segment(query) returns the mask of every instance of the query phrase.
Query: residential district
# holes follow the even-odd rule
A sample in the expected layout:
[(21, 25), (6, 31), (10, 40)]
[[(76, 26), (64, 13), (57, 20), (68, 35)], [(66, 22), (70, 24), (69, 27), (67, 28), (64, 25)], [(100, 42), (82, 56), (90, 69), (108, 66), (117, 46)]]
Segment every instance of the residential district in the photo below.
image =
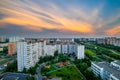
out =
[(7, 38), (1, 35), (0, 40), (0, 80), (120, 80), (120, 38), (115, 37), (95, 38), (29, 38), (15, 37), (11, 37)]

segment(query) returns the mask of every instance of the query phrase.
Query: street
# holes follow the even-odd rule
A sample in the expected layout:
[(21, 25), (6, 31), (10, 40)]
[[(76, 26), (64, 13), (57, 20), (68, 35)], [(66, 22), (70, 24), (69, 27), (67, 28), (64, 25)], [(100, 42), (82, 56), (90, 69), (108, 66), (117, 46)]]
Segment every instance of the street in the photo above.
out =
[(36, 76), (35, 74), (36, 80), (42, 80), (41, 69), (41, 68), (47, 64), (49, 62), (45, 62), (45, 63), (40, 64), (38, 68), (36, 70)]

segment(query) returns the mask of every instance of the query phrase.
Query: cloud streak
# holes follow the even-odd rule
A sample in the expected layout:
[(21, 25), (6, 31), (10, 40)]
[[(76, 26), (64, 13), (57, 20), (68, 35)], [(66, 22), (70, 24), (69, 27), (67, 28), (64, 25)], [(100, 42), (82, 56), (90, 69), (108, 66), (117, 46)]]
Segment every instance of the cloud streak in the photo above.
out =
[[(103, 17), (100, 16), (102, 10), (104, 6), (103, 3), (95, 7), (90, 10), (89, 9), (85, 9), (82, 5), (80, 6), (73, 4), (74, 5), (66, 3), (65, 8), (61, 7), (63, 5), (59, 5), (52, 1), (48, 1), (36, 0), (35, 1), (31, 0), (1, 0), (0, 3), (0, 24), (2, 24), (0, 27), (6, 26), (4, 24), (9, 24), (16, 25), (20, 26), (26, 30), (31, 30), (39, 32), (42, 32), (44, 28), (45, 29), (50, 30), (54, 30), (65, 33), (71, 33), (69, 32), (76, 33), (82, 33), (94, 35), (97, 34), (98, 30), (101, 30), (98, 32), (104, 32), (111, 35), (111, 34), (116, 35), (114, 34), (119, 34), (119, 31), (116, 29), (119, 29), (119, 27), (114, 25), (109, 28), (108, 29), (108, 24), (109, 24), (117, 20), (120, 16), (118, 15), (114, 18), (111, 17), (112, 19), (105, 21)], [(107, 30), (102, 31), (105, 27), (106, 29)]]

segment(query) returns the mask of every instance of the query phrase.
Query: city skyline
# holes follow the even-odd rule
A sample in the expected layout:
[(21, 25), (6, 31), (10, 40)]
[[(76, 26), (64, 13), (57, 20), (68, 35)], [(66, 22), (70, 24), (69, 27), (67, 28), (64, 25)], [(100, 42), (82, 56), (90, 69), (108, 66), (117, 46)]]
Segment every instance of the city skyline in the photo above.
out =
[(14, 36), (33, 37), (96, 37), (109, 36), (113, 36), (120, 37), (120, 4), (119, 6), (120, 1), (118, 0), (115, 1), (113, 0), (69, 0), (69, 2), (66, 0), (49, 0), (45, 1), (41, 0), (16, 0), (11, 1), (9, 0), (1, 0), (0, 3), (0, 35), (10, 36)]

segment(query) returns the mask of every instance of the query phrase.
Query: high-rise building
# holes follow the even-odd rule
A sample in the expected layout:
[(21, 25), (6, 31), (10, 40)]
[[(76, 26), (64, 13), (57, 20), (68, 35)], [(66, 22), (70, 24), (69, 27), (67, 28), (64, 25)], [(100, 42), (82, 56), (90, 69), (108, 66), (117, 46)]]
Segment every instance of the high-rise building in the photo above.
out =
[(26, 40), (18, 41), (17, 44), (17, 55), (18, 67), (18, 71), (21, 71), (25, 68), (29, 69), (29, 68), (33, 66), (37, 63), (40, 56), (44, 56), (49, 55), (54, 56), (54, 53), (57, 49), (59, 53), (67, 54), (74, 53), (75, 53), (78, 59), (80, 59), (84, 58), (84, 47), (83, 45), (79, 45), (74, 43), (65, 43), (67, 42), (63, 43), (65, 42), (57, 43), (51, 43), (47, 44), (49, 43), (46, 44), (46, 40), (40, 41), (42, 40), (35, 40), (37, 39), (33, 40), (27, 39)]
[(84, 59), (84, 46), (82, 45), (78, 45), (77, 48), (77, 58), (80, 59)]
[(44, 56), (48, 54), (43, 53), (46, 51), (44, 49), (46, 48), (44, 48), (46, 44), (45, 44), (44, 40), (43, 42), (37, 41), (37, 42), (33, 40), (23, 40), (25, 41), (21, 41), (17, 42), (17, 55), (18, 67), (18, 71), (21, 71), (25, 68), (29, 69), (29, 68), (33, 66), (37, 63), (40, 56)]

